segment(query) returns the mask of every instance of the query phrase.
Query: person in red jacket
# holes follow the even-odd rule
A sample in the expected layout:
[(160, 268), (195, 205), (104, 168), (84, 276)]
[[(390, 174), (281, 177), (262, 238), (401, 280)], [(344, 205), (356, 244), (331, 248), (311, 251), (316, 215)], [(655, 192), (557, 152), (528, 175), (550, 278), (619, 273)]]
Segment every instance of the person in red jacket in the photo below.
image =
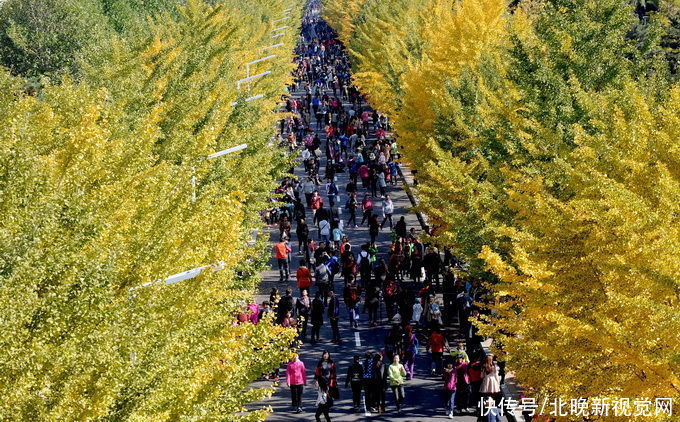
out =
[(360, 300), (361, 296), (361, 287), (356, 284), (355, 277), (350, 277), (349, 282), (344, 289), (343, 295), (345, 303), (347, 307), (350, 321), (350, 326), (356, 329), (358, 328), (358, 311), (357, 306)]
[(431, 352), (432, 365), (432, 375), (440, 375), (442, 372), (442, 364), (444, 349), (449, 349), (447, 341), (443, 335), (438, 328), (434, 328), (431, 332), (426, 350)]
[(480, 395), (479, 392), (483, 377), (482, 374), (482, 366), (480, 360), (476, 360), (478, 361), (471, 362), (468, 367), (469, 378), (471, 390), (469, 402), (469, 406), (474, 408), (478, 407)]
[(297, 414), (302, 412), (301, 402), (304, 385), (306, 385), (306, 369), (304, 363), (300, 360), (298, 355), (294, 354), (292, 360), (288, 363), (286, 371), (286, 384), (291, 388), (292, 406)]
[(309, 290), (312, 284), (312, 276), (310, 271), (306, 265), (306, 261), (304, 259), (299, 261), (299, 266), (297, 270), (296, 269), (296, 274), (297, 284), (300, 291), (300, 295), (302, 296), (302, 293), (305, 289), (309, 295)]
[(289, 273), (288, 256), (292, 250), (288, 244), (287, 238), (284, 237), (280, 242), (275, 245), (274, 249), (274, 253), (277, 260), (280, 274), (280, 282), (288, 281), (289, 277)]
[(364, 189), (368, 189), (369, 187), (369, 168), (366, 164), (362, 164), (359, 168), (358, 170), (358, 174), (362, 181), (362, 185)]
[(373, 204), (370, 198), (369, 194), (365, 194), (365, 196), (361, 204), (361, 208), (363, 212), (363, 216), (360, 225), (363, 225), (366, 220), (368, 219), (370, 223), (370, 221), (372, 214), (373, 208)]
[(315, 370), (315, 379), (324, 378), (328, 384), (330, 393), (333, 398), (337, 400), (338, 396), (337, 383), (336, 366), (334, 362), (331, 358), (329, 351), (324, 350)]
[(313, 217), (313, 221), (316, 221), (315, 217), (317, 210), (321, 208), (323, 205), (323, 200), (319, 195), (318, 191), (314, 191), (312, 197), (310, 201), (310, 208), (312, 209)]

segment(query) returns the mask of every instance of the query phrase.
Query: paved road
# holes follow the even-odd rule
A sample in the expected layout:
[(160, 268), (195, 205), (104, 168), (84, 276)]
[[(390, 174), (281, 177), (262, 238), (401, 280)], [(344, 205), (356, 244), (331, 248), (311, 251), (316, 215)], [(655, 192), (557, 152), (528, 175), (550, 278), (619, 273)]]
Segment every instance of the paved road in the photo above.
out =
[[(382, 350), (388, 327), (384, 306), (381, 312), (382, 324), (377, 327), (368, 327), (366, 313), (361, 314), (362, 319), (358, 330), (353, 330), (349, 327), (347, 310), (342, 308), (340, 330), (343, 343), (339, 345), (331, 343), (331, 330), (327, 318), (321, 332), (321, 342), (314, 345), (305, 342), (298, 351), (307, 368), (308, 376), (308, 385), (303, 394), (304, 414), (293, 413), (290, 404), (290, 391), (285, 385), (285, 369), (281, 369), (281, 383), (274, 396), (265, 403), (274, 409), (268, 420), (273, 421), (298, 421), (314, 419), (316, 393), (312, 379), (314, 369), (323, 350), (328, 350), (337, 366), (338, 384), (341, 388), (341, 399), (336, 401), (331, 413), (332, 421), (375, 420), (406, 421), (423, 421), (447, 419), (443, 408), (442, 383), (440, 379), (428, 376), (430, 365), (429, 356), (422, 346), (416, 360), (416, 377), (405, 384), (406, 398), (403, 414), (397, 415), (391, 391), (387, 392), (387, 413), (366, 417), (363, 412), (356, 415), (352, 409), (351, 390), (344, 388), (346, 372), (353, 355), (362, 355), (368, 351), (377, 352)], [(388, 191), (395, 205), (394, 222), (405, 215), (408, 228), (415, 227), (420, 233), (420, 226), (415, 215), (407, 212), (411, 205), (400, 180), (397, 186), (389, 186)], [(297, 294), (297, 287), (294, 279), (280, 284), (276, 261), (272, 258), (271, 269), (264, 273), (258, 298), (260, 302), (267, 299), (272, 287), (277, 287), (282, 294), (288, 286)], [(367, 226), (357, 228), (349, 227), (345, 224), (345, 232), (355, 249), (369, 240)], [(391, 244), (389, 231), (387, 227), (378, 236), (377, 242), (380, 253), (383, 257)], [(336, 182), (341, 194), (339, 204), (344, 204), (347, 198), (344, 188), (348, 181), (348, 173), (339, 173)], [(293, 275), (301, 255), (297, 255), (297, 240), (293, 227), (291, 243), (294, 249), (291, 270)], [(270, 240), (272, 247), (279, 238), (278, 227), (272, 227)], [(297, 177), (306, 176), (300, 161), (294, 170)], [(335, 291), (342, 295), (343, 282), (341, 278), (335, 282)], [(475, 421), (475, 416), (455, 416), (456, 421)], [(310, 235), (316, 237), (316, 230), (311, 228), (311, 213), (308, 209), (306, 221), (310, 222)], [(379, 210), (381, 206), (381, 198), (374, 198), (374, 209)], [(272, 381), (259, 381), (254, 386), (270, 385)], [(325, 146), (325, 133), (320, 130), (319, 134)], [(324, 175), (325, 156), (319, 174)], [(364, 192), (361, 188), (357, 198), (361, 199)], [(303, 92), (292, 92), (293, 96), (300, 96)], [(345, 221), (349, 216), (343, 215)]]

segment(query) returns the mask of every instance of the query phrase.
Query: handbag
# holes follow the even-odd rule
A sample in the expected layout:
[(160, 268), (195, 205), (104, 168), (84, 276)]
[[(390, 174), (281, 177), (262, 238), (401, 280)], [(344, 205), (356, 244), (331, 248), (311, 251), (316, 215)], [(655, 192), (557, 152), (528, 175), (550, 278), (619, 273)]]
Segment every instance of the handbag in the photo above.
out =
[(332, 387), (330, 387), (329, 392), (329, 396), (334, 400), (339, 400), (340, 397), (339, 388), (336, 386)]

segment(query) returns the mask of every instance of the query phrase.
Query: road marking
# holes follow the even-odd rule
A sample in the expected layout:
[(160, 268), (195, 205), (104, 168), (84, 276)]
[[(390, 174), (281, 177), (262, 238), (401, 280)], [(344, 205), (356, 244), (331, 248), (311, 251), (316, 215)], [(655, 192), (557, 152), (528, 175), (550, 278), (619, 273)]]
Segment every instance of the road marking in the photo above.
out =
[(361, 343), (360, 336), (359, 332), (355, 332), (354, 334), (356, 347), (361, 347)]

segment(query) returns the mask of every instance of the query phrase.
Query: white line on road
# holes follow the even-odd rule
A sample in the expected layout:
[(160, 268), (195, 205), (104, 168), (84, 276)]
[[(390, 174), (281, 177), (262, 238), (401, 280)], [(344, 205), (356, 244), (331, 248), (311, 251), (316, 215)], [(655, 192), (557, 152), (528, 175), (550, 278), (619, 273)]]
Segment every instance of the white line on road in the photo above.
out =
[(355, 332), (354, 334), (356, 347), (361, 347), (361, 343), (360, 336), (359, 332)]

